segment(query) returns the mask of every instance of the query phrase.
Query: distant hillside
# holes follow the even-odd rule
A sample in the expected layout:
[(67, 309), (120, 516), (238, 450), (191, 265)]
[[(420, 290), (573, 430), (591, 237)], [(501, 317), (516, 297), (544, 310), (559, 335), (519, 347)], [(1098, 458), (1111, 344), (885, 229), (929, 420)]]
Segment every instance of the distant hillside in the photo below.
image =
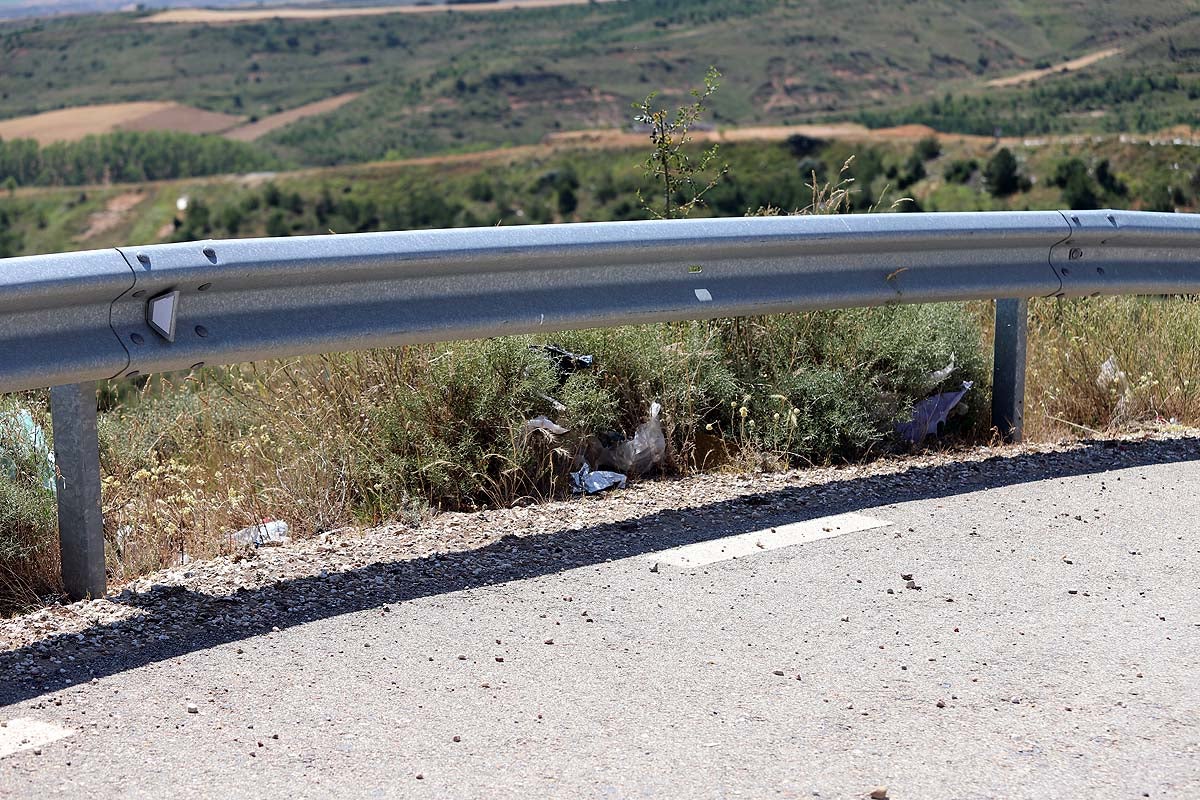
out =
[[(140, 6), (150, 9), (181, 8), (259, 8), (283, 5), (279, 2), (246, 2), (242, 0), (230, 0), (226, 3), (219, 0), (156, 0), (146, 3), (135, 3), (128, 0), (0, 0), (0, 19), (41, 18), (70, 14), (96, 14), (117, 12)], [(412, 5), (425, 0), (388, 0), (389, 5)], [(287, 2), (288, 7), (306, 4), (302, 2)], [(368, 5), (371, 3), (356, 3), (356, 5)], [(324, 2), (323, 6), (337, 3)]]
[(297, 163), (325, 165), (540, 142), (548, 133), (628, 125), (631, 103), (658, 89), (664, 105), (678, 103), (712, 63), (725, 74), (710, 117), (720, 126), (855, 120), (877, 126), (921, 122), (942, 130), (1029, 135), (1057, 132), (1151, 132), (1200, 120), (1200, 6), (1175, 0), (912, 0), (900, 4), (868, 0), (631, 0), (617, 2), (482, 13), (459, 10), (302, 20), (272, 19), (241, 23), (144, 24), (150, 14), (112, 14), (0, 23), (0, 121), (71, 106), (159, 101), (230, 115), (249, 123), (302, 108), (333, 109), (333, 97), (354, 99), (325, 113), (273, 117), (281, 123), (252, 128), (278, 157)]

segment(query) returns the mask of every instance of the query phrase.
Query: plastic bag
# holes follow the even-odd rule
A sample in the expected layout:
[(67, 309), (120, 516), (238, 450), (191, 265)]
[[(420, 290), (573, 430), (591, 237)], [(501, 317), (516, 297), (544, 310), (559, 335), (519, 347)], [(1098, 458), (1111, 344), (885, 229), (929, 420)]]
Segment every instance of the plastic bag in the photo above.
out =
[(567, 434), (569, 430), (558, 425), (543, 415), (531, 419), (524, 422), (524, 429), (527, 433), (531, 433), (536, 430), (542, 430), (549, 434), (557, 436)]
[(1126, 373), (1120, 368), (1115, 355), (1110, 355), (1108, 359), (1101, 364), (1096, 380), (1096, 385), (1099, 390), (1123, 396), (1128, 392), (1128, 379)]
[(662, 463), (666, 450), (666, 442), (659, 419), (661, 405), (657, 402), (652, 402), (647, 420), (638, 427), (633, 438), (604, 450), (606, 462), (627, 475), (638, 476), (649, 472)]
[(951, 353), (949, 361), (946, 366), (930, 373), (926, 377), (930, 389), (935, 388), (950, 377), (955, 368), (955, 354)]
[(553, 345), (546, 345), (540, 346), (532, 345), (530, 349), (543, 351), (554, 364), (558, 375), (560, 386), (572, 374), (577, 372), (591, 369), (594, 364), (594, 356), (574, 353)]
[(595, 494), (613, 488), (626, 488), (626, 476), (615, 472), (599, 470), (593, 471), (585, 459), (578, 471), (570, 473), (572, 492), (576, 494), (582, 493)]
[(896, 424), (896, 431), (902, 439), (912, 444), (920, 444), (927, 435), (937, 435), (939, 426), (945, 423), (949, 415), (961, 401), (963, 397), (974, 385), (971, 381), (964, 381), (960, 390), (938, 394), (925, 399), (915, 405), (911, 422)]
[(663, 407), (658, 403), (650, 403), (650, 416), (638, 426), (633, 438), (611, 447), (605, 447), (603, 463), (610, 464), (627, 475), (644, 475), (659, 465), (667, 451), (667, 441), (662, 432), (662, 426), (658, 419)]
[(288, 536), (289, 526), (285, 521), (279, 520), (263, 521), (263, 523), (245, 528), (231, 534), (233, 541), (254, 547), (271, 546), (276, 546), (286, 543), (291, 540)]
[(33, 462), (36, 467), (36, 477), (46, 490), (56, 491), (54, 455), (48, 447), (44, 430), (34, 420), (29, 411), (21, 410), (0, 412), (0, 472), (10, 480), (16, 480), (18, 464)]

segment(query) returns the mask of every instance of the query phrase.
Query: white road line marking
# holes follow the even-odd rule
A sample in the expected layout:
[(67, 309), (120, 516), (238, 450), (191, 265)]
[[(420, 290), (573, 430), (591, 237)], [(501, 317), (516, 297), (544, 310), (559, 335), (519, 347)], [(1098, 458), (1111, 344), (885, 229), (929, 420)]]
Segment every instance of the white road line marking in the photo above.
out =
[(51, 723), (29, 718), (16, 718), (8, 721), (6, 727), (0, 727), (0, 758), (7, 757), (21, 751), (35, 749), (55, 741), (74, 735), (75, 731)]
[(783, 525), (709, 541), (686, 545), (641, 556), (645, 560), (682, 567), (694, 567), (747, 556), (762, 552), (857, 532), (888, 526), (890, 522), (853, 513), (849, 513)]

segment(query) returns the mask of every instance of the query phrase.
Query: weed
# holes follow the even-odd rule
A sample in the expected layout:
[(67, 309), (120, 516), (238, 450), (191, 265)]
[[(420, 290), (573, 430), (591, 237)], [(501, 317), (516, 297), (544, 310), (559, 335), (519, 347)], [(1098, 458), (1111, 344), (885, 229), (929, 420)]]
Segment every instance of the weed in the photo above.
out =
[(717, 90), (721, 73), (711, 65), (705, 76), (703, 89), (691, 89), (692, 103), (678, 107), (672, 115), (667, 109), (654, 107), (655, 92), (633, 106), (637, 112), (633, 121), (648, 126), (653, 150), (644, 163), (645, 174), (659, 189), (663, 202), (661, 208), (644, 198), (639, 190), (637, 195), (640, 206), (653, 217), (663, 219), (687, 217), (702, 202), (704, 197), (728, 171), (728, 164), (718, 167), (715, 174), (707, 178), (703, 176), (714, 164), (720, 146), (715, 144), (702, 152), (698, 161), (694, 161), (688, 151), (692, 130), (697, 124), (706, 108), (705, 104)]

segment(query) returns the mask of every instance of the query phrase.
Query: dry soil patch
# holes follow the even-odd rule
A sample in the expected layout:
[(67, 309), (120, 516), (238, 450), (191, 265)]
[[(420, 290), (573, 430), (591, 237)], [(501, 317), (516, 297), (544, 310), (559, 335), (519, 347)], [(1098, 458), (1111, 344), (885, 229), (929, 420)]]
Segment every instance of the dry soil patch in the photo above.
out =
[[(972, 140), (991, 141), (990, 137), (981, 137), (965, 134), (945, 134), (923, 125), (912, 124), (888, 128), (872, 129), (856, 123), (832, 123), (824, 124), (781, 126), (757, 126), (705, 131), (694, 131), (690, 134), (695, 142), (783, 141), (796, 134), (823, 139), (872, 142), (883, 141), (905, 141), (933, 137), (944, 140), (965, 141)], [(545, 143), (551, 144), (601, 148), (641, 147), (648, 144), (648, 134), (614, 129), (606, 130), (601, 129), (553, 133), (544, 138)]]
[(140, 192), (127, 192), (113, 197), (107, 201), (104, 210), (92, 213), (89, 217), (87, 229), (77, 237), (77, 241), (86, 241), (119, 225), (135, 207), (141, 203), (148, 196)]

